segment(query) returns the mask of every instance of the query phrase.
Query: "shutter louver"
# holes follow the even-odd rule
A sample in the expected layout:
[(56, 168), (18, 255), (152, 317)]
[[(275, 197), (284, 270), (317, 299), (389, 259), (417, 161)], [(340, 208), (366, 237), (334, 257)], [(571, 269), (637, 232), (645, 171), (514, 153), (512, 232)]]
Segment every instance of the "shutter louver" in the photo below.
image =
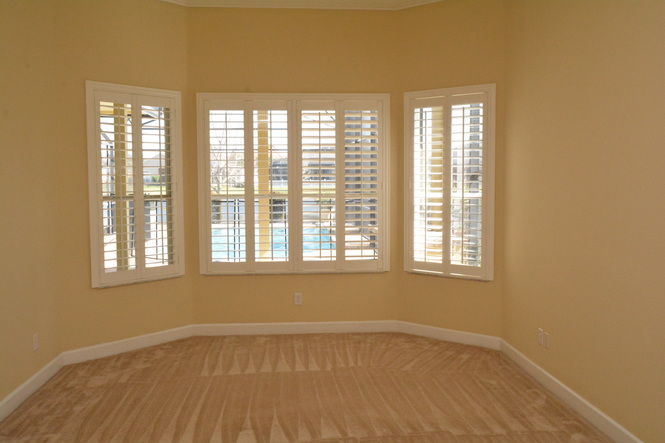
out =
[(471, 266), (481, 266), (482, 214), (482, 154), (483, 132), (483, 104), (478, 104), (453, 105), (451, 113), (451, 169), (450, 186), (451, 190), (450, 211), (450, 260), (452, 264)]
[(407, 93), (405, 97), (406, 117), (410, 120), (406, 139), (409, 191), (406, 210), (410, 236), (407, 240), (405, 263), (408, 271), (438, 274), (447, 276), (487, 280), (493, 279), (493, 225), (494, 103), (495, 85), (483, 85), (476, 87), (468, 87)]
[(444, 194), (443, 184), (444, 170), (443, 107), (415, 108), (413, 115), (414, 122), (413, 149), (413, 250), (414, 260), (429, 263), (442, 263), (443, 246)]
[(201, 166), (208, 169), (209, 183), (202, 179), (200, 201), (207, 212), (200, 215), (209, 224), (203, 225), (202, 272), (212, 274), (379, 272), (386, 269), (385, 250), (389, 242), (383, 231), (387, 204), (382, 180), (387, 139), (383, 116), (388, 113), (387, 96), (370, 94), (198, 94), (199, 115), (206, 120), (199, 126)]
[(344, 227), (345, 251), (345, 259), (352, 260), (374, 259), (378, 257), (379, 246), (379, 195), (380, 191), (379, 174), (379, 122), (378, 111), (362, 110), (354, 111), (346, 110), (344, 117), (344, 136), (345, 140), (344, 165), (345, 223)]
[(254, 158), (255, 240), (255, 261), (260, 262), (274, 262), (287, 261), (289, 256), (288, 251), (288, 141), (287, 110), (254, 110), (254, 139), (253, 154)]
[(99, 102), (99, 114), (101, 158), (102, 218), (103, 240), (103, 269), (105, 273), (136, 270), (136, 252), (134, 240), (135, 228), (134, 205), (134, 161), (132, 137), (132, 107), (130, 103)]
[(302, 229), (303, 261), (325, 261), (334, 260), (336, 256), (336, 159), (336, 119), (334, 110), (304, 110), (301, 115), (302, 176)]
[(212, 110), (209, 117), (210, 175), (211, 235), (212, 242), (212, 262), (246, 262), (245, 174), (245, 143), (244, 110)]
[(145, 261), (146, 267), (156, 267), (174, 264), (173, 195), (173, 180), (171, 152), (171, 113), (168, 108), (155, 106), (142, 106), (141, 138), (143, 171), (143, 198), (145, 233)]
[(182, 275), (182, 238), (180, 194), (176, 184), (180, 179), (180, 124), (176, 116), (180, 101), (178, 92), (92, 82), (87, 82), (88, 137), (91, 237), (92, 287), (104, 287), (160, 279)]

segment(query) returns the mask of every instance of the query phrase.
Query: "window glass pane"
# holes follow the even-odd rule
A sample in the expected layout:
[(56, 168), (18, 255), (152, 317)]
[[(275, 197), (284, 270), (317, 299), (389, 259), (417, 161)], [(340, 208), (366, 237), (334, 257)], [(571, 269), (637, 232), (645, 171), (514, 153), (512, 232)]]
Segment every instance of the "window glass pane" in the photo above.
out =
[(482, 165), (483, 131), (483, 104), (465, 104), (453, 106), (451, 112), (451, 174), (450, 185), (451, 189), (450, 202), (451, 207), (450, 222), (450, 259), (452, 264), (456, 264), (477, 267), (481, 266), (482, 232)]
[(145, 267), (152, 267), (163, 266), (174, 263), (173, 244), (173, 207), (172, 186), (170, 126), (170, 112), (168, 108), (149, 106), (142, 106), (141, 126), (143, 175), (145, 239)]
[(180, 254), (182, 239), (180, 191), (176, 185), (180, 175), (180, 134), (179, 119), (175, 118), (180, 102), (180, 94), (176, 91), (168, 91), (87, 81), (86, 85), (87, 107), (90, 198), (91, 253), (92, 287), (99, 288), (159, 279), (182, 275), (184, 259)]
[(134, 191), (133, 175), (132, 126), (131, 104), (106, 102), (102, 101), (99, 105), (99, 112), (101, 159), (102, 218), (103, 240), (103, 269), (105, 273), (127, 270), (132, 270), (136, 268), (136, 253), (134, 241), (135, 230), (133, 201)]
[(210, 178), (212, 262), (244, 262), (246, 258), (246, 246), (245, 203), (244, 113), (242, 110), (214, 110), (209, 113)]
[(378, 256), (378, 223), (379, 171), (378, 167), (379, 153), (379, 126), (378, 111), (361, 110), (355, 111), (346, 110), (344, 118), (345, 154), (344, 158), (345, 226), (345, 256), (346, 260), (373, 259)]
[(261, 262), (288, 261), (288, 213), (287, 209), (288, 195), (288, 143), (287, 110), (254, 110), (253, 114), (254, 124), (253, 137), (255, 216), (255, 253), (256, 261)]
[(212, 201), (211, 209), (212, 213), (212, 260), (215, 262), (243, 262), (246, 258), (246, 249), (245, 242), (246, 238), (245, 227), (245, 198), (240, 198), (222, 199), (218, 197)]
[(336, 256), (336, 193), (336, 122), (334, 110), (312, 110), (302, 112), (301, 118), (302, 130), (301, 138), (302, 142), (302, 177), (303, 261), (325, 261), (334, 260)]
[(302, 98), (285, 94), (199, 94), (198, 102), (209, 129), (199, 148), (202, 155), (209, 155), (210, 183), (200, 183), (201, 191), (210, 203), (211, 236), (202, 270), (209, 274), (323, 272), (370, 272), (383, 270), (386, 263), (383, 220), (385, 208), (382, 165), (384, 145), (382, 119), (387, 107), (387, 95), (365, 94), (338, 95), (302, 94)]
[(413, 170), (413, 259), (417, 261), (435, 263), (442, 263), (443, 226), (444, 202), (443, 198), (444, 152), (443, 107), (426, 107), (414, 109)]

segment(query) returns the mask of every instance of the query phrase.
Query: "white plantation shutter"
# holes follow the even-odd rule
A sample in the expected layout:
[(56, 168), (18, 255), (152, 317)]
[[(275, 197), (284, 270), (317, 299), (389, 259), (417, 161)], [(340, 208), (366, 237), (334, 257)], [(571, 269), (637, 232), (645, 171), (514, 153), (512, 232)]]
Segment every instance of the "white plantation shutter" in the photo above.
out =
[(274, 270), (288, 270), (289, 245), (289, 182), (288, 178), (289, 160), (288, 146), (289, 130), (287, 103), (283, 101), (267, 103), (240, 101), (226, 101), (222, 109), (209, 109), (207, 113), (206, 152), (206, 214), (209, 243), (207, 260), (220, 265), (214, 265), (231, 272)]
[(214, 262), (239, 263), (246, 263), (246, 225), (245, 206), (246, 198), (244, 194), (245, 184), (245, 132), (244, 111), (240, 104), (240, 109), (215, 110), (211, 110), (208, 116), (209, 130), (207, 135), (209, 142), (209, 156), (208, 167), (210, 172), (208, 184), (210, 198), (206, 204), (211, 208), (209, 229), (212, 243), (210, 259)]
[[(412, 110), (413, 133), (412, 204), (411, 208), (412, 212), (412, 242), (413, 260), (422, 263), (428, 263), (441, 264), (443, 260), (444, 224), (444, 173), (443, 106), (431, 106), (421, 103), (418, 108)], [(432, 271), (439, 266), (431, 266)]]
[(382, 160), (380, 156), (381, 130), (380, 110), (376, 104), (348, 103), (344, 113), (344, 219), (345, 259), (350, 260), (375, 260), (379, 253), (379, 246), (382, 241), (379, 225), (380, 224), (382, 183), (379, 165)]
[(142, 181), (143, 193), (139, 195), (139, 207), (143, 206), (144, 224), (144, 258), (146, 268), (157, 268), (175, 264), (175, 232), (173, 228), (174, 220), (174, 172), (172, 167), (171, 134), (172, 119), (170, 106), (142, 105), (141, 104), (141, 126)]
[(408, 233), (405, 262), (407, 271), (491, 280), (493, 275), (493, 229), (494, 85), (485, 85), (476, 87), (458, 88), (405, 94), (406, 130), (406, 167), (407, 187), (406, 222)]
[(382, 181), (386, 167), (385, 157), (387, 125), (383, 123), (388, 97), (375, 95), (371, 100), (357, 100), (362, 94), (349, 96), (323, 95), (199, 94), (201, 166), (206, 173), (201, 182), (201, 200), (205, 205), (202, 264), (202, 273), (260, 273), (381, 271), (386, 269), (385, 213), (387, 205)]
[(451, 264), (478, 267), (482, 267), (482, 251), (483, 235), (482, 224), (483, 202), (483, 167), (482, 163), (483, 155), (483, 116), (484, 108), (483, 103), (465, 103), (458, 105), (453, 105), (451, 109), (450, 126), (450, 155), (451, 161), (450, 172), (450, 260)]
[(253, 116), (253, 137), (252, 154), (254, 167), (253, 172), (254, 230), (254, 252), (255, 261), (268, 263), (281, 262), (288, 262), (289, 255), (288, 240), (288, 205), (288, 183), (288, 114), (287, 109), (269, 110), (264, 107), (258, 110), (252, 110)]
[(136, 270), (136, 251), (133, 237), (135, 229), (134, 206), (134, 165), (132, 135), (132, 111), (131, 96), (123, 97), (128, 103), (119, 103), (104, 101), (98, 102), (98, 112), (96, 116), (99, 127), (99, 136), (97, 140), (101, 157), (101, 164), (96, 165), (102, 168), (94, 173), (100, 173), (101, 183), (101, 209), (95, 201), (95, 217), (101, 212), (103, 233), (102, 240), (102, 268), (105, 273)]
[(174, 92), (87, 82), (88, 111), (92, 283), (94, 288), (124, 284), (182, 275), (182, 236), (179, 182), (179, 121), (176, 114), (179, 106), (179, 93)]
[[(336, 190), (338, 186), (337, 161), (337, 114), (334, 102), (314, 103), (308, 102), (305, 106), (313, 109), (301, 109), (300, 114), (300, 129), (301, 175), (302, 257), (304, 268), (313, 269), (320, 268), (334, 269), (337, 255), (337, 197)], [(314, 261), (327, 262), (314, 264), (306, 263)]]

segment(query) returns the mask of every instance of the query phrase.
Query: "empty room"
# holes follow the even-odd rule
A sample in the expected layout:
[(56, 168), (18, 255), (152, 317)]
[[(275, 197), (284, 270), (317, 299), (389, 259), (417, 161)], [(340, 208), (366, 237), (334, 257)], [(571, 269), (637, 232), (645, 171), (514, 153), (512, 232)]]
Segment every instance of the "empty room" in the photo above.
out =
[(0, 441), (47, 441), (400, 442), (665, 441), (665, 175), (655, 168), (665, 165), (665, 1), (651, 0), (0, 0), (0, 234)]

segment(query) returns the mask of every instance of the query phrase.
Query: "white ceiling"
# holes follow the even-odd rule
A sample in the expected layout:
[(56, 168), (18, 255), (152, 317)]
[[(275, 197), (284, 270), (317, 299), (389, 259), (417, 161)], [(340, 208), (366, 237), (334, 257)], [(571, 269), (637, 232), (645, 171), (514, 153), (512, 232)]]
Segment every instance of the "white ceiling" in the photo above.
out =
[(430, 3), (434, 3), (443, 0), (162, 0), (168, 2), (190, 7), (224, 7), (247, 8), (271, 8), (326, 9), (347, 9), (370, 10), (397, 10)]

